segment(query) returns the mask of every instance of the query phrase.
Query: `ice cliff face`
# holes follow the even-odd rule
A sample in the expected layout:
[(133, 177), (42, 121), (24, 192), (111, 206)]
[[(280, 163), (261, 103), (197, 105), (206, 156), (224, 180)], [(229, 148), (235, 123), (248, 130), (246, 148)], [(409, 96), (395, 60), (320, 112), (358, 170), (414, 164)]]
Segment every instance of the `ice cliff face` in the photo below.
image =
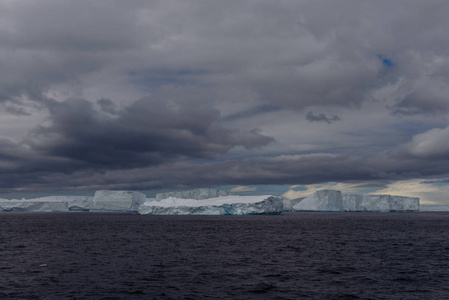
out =
[(237, 215), (260, 214), (280, 214), (283, 210), (282, 198), (271, 196), (221, 196), (223, 197), (210, 198), (206, 200), (186, 199), (170, 197), (159, 201), (146, 202), (140, 206), (138, 211), (140, 214), (163, 215)]
[(67, 204), (67, 210), (70, 211), (89, 211), (92, 207), (93, 197), (91, 196), (47, 196), (49, 197), (44, 197), (27, 200), (25, 201), (31, 201), (46, 202), (50, 203), (55, 201), (58, 202), (66, 202)]
[(316, 192), (312, 195), (301, 200), (296, 204), (292, 205), (292, 210), (295, 211), (375, 211), (380, 212), (403, 211), (419, 211), (419, 198), (387, 195), (366, 195), (344, 194), (339, 191), (331, 190), (322, 190)]
[(134, 191), (117, 191), (105, 190), (95, 191), (95, 195), (93, 198), (92, 210), (103, 211), (136, 211), (141, 204), (145, 202), (146, 196), (142, 193)]
[(300, 211), (340, 211), (344, 210), (343, 207), (342, 193), (340, 191), (330, 190), (321, 190), (308, 197), (304, 198), (303, 200), (292, 206), (293, 210)]
[(292, 207), (304, 199), (306, 197), (301, 197), (303, 198), (289, 199), (284, 199), (283, 201), (284, 207), (284, 211), (292, 211), (293, 209)]
[(203, 188), (199, 189), (184, 191), (179, 191), (162, 193), (158, 193), (156, 196), (156, 201), (160, 201), (164, 199), (172, 197), (176, 198), (189, 199), (202, 200), (206, 199), (219, 197), (224, 196), (228, 196), (229, 194), (227, 191), (211, 189)]

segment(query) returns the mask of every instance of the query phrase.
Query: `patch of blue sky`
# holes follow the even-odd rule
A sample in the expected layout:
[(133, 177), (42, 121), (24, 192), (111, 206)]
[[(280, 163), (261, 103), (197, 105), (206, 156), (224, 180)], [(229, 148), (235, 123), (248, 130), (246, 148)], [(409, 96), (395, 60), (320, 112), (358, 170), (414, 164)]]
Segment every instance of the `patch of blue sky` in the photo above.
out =
[(395, 65), (393, 61), (385, 56), (383, 55), (377, 55), (378, 59), (380, 59), (383, 65), (387, 67), (393, 67)]

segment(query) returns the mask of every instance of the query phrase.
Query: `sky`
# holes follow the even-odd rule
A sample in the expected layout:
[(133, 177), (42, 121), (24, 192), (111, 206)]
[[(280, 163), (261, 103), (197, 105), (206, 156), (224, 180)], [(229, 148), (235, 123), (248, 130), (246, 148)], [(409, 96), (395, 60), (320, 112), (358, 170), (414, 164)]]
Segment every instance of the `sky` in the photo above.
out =
[(103, 189), (126, 189), (148, 191), (205, 187), (226, 187), (234, 192), (255, 193), (272, 191), (290, 198), (300, 197), (321, 188), (332, 188), (359, 193), (385, 193), (421, 197), (422, 204), (449, 204), (449, 17), (449, 3), (445, 1), (351, 1), (250, 0), (210, 1), (203, 0), (119, 1), (0, 0), (0, 194), (79, 192)]

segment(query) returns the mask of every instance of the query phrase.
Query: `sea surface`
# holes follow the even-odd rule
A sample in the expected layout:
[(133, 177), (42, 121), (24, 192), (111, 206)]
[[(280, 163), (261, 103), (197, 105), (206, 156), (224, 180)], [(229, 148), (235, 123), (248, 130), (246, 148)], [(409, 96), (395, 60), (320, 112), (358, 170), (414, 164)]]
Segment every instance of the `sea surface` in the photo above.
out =
[(21, 213), (0, 213), (0, 298), (7, 299), (449, 299), (449, 213), (426, 212), (422, 213), (285, 213), (281, 215), (247, 216), (145, 216), (134, 214), (50, 213), (31, 214)]

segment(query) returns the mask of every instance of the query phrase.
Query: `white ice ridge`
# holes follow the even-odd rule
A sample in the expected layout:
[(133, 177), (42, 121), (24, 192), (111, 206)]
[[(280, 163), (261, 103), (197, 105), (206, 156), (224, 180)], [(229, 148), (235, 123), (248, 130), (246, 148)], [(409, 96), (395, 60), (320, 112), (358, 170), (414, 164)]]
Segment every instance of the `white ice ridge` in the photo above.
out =
[(139, 207), (138, 211), (140, 214), (163, 215), (237, 215), (260, 214), (280, 214), (283, 210), (283, 204), (281, 198), (269, 195), (261, 196), (224, 196), (202, 200), (190, 199), (186, 199), (171, 197), (158, 201), (146, 202)]
[[(292, 204), (291, 206), (293, 211), (373, 211), (380, 212), (403, 211), (419, 211), (420, 207), (419, 198), (412, 197), (385, 195), (364, 195), (348, 194), (335, 190), (321, 190), (316, 192), (312, 195), (303, 199), (291, 200)], [(294, 205), (293, 201), (297, 201)]]

